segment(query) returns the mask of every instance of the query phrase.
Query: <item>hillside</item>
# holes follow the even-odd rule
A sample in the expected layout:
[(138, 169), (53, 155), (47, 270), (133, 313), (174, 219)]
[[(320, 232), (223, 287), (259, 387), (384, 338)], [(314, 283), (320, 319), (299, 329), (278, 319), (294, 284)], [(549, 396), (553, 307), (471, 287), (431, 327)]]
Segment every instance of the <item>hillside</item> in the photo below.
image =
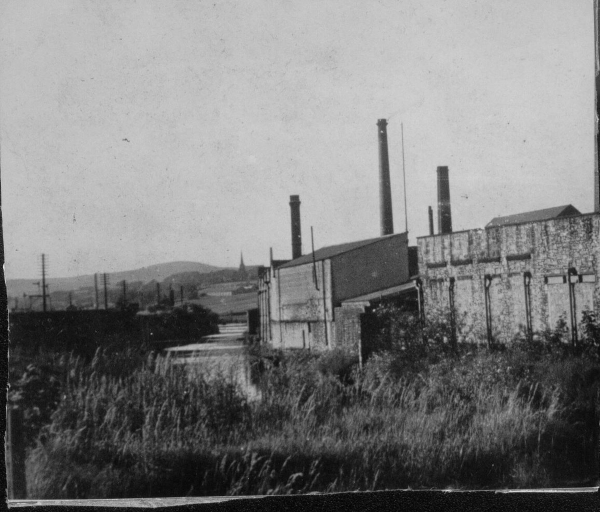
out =
[[(139, 281), (146, 283), (155, 280), (160, 282), (172, 275), (192, 272), (200, 274), (204, 274), (220, 270), (222, 268), (197, 262), (179, 261), (153, 265), (133, 270), (123, 271), (109, 274), (109, 280), (110, 286), (114, 286), (119, 282), (125, 280), (129, 282)], [(76, 290), (80, 288), (94, 286), (94, 278), (93, 274), (60, 278), (50, 277), (46, 281), (49, 286), (49, 292)], [(6, 281), (8, 297), (22, 297), (24, 293), (28, 295), (41, 293), (36, 282), (41, 281), (40, 277), (28, 279), (10, 279)], [(99, 276), (99, 285), (101, 285), (102, 276)]]
[(227, 268), (223, 268), (206, 273), (192, 272), (186, 272), (169, 275), (163, 282), (166, 285), (171, 285), (177, 288), (182, 285), (186, 287), (196, 286), (198, 289), (223, 283), (229, 283), (241, 281), (256, 281), (258, 277), (258, 266), (247, 266), (245, 274), (240, 274), (239, 269)]

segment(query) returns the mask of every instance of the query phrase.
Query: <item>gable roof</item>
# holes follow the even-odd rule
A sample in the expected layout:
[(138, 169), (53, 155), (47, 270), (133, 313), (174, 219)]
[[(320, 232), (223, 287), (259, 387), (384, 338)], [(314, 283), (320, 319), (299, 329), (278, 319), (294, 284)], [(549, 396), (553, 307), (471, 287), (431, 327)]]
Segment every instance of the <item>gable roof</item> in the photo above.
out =
[(393, 297), (398, 295), (417, 290), (416, 281), (411, 280), (405, 283), (391, 287), (348, 299), (343, 301), (341, 305), (351, 305), (356, 303), (371, 302), (377, 302), (385, 298)]
[(486, 225), (486, 228), (489, 228), (521, 223), (541, 221), (564, 217), (577, 215), (581, 215), (581, 212), (571, 205), (567, 205), (550, 208), (495, 218)]
[[(370, 239), (330, 246), (319, 249), (314, 252), (314, 261), (319, 261), (331, 258), (386, 239), (396, 236), (405, 235), (405, 233), (399, 233)], [(314, 262), (313, 261), (313, 253), (311, 252), (307, 254), (283, 264), (278, 268), (288, 268)]]

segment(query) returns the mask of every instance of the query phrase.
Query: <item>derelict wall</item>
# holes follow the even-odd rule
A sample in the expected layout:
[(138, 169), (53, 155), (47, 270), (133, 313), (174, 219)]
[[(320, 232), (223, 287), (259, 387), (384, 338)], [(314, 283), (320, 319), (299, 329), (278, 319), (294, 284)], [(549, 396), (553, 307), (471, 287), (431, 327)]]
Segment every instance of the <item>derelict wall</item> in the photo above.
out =
[[(581, 321), (582, 310), (600, 310), (600, 293), (598, 276), (600, 255), (600, 214), (589, 214), (572, 217), (424, 237), (418, 238), (419, 271), (423, 280), (426, 315), (437, 309), (448, 308), (452, 297), (456, 313), (464, 316), (473, 338), (480, 341), (486, 339), (486, 299), (489, 304), (489, 313), (493, 334), (497, 341), (508, 342), (527, 324), (526, 301), (530, 304), (530, 318), (533, 331), (554, 327), (563, 314), (569, 322), (570, 301), (567, 271), (574, 267), (578, 276), (574, 285), (577, 320)], [(526, 272), (531, 274), (528, 299), (526, 293)], [(487, 295), (485, 276), (489, 276)]]

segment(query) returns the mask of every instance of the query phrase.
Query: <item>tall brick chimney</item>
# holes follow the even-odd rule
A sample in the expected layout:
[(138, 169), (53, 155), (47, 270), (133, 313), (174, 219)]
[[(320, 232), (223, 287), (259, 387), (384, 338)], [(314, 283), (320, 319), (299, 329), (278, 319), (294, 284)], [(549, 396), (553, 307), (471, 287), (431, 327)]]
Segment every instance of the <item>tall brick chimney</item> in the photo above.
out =
[(292, 259), (299, 258), (302, 254), (301, 228), (300, 211), (300, 205), (301, 203), (298, 195), (291, 195), (290, 198), (291, 220), (292, 251)]
[(429, 232), (430, 236), (433, 236), (434, 234), (434, 225), (433, 214), (433, 210), (431, 206), (428, 207), (429, 227)]
[(452, 232), (452, 225), (450, 199), (449, 176), (449, 170), (447, 166), (438, 166), (437, 169), (438, 197), (438, 233), (443, 234)]
[(393, 220), (389, 163), (387, 133), (387, 122), (384, 118), (377, 121), (378, 130), (379, 152), (379, 178), (380, 200), (380, 214), (381, 236), (393, 234)]

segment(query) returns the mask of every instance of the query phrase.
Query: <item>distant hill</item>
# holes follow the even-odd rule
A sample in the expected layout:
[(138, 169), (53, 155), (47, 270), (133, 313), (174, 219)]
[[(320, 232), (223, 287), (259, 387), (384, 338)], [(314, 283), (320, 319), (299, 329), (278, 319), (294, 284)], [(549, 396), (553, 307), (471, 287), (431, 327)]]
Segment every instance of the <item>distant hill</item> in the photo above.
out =
[(241, 275), (238, 269), (228, 268), (222, 268), (207, 273), (193, 272), (184, 272), (170, 275), (162, 281), (166, 285), (172, 285), (177, 288), (180, 286), (196, 286), (198, 289), (222, 283), (226, 283), (250, 281), (255, 281), (258, 277), (258, 266), (247, 266), (245, 274)]
[[(185, 273), (193, 273), (204, 274), (220, 270), (223, 268), (196, 262), (180, 261), (153, 265), (137, 269), (113, 273), (109, 274), (109, 282), (111, 287), (124, 280), (130, 282), (139, 281), (146, 283), (153, 280), (161, 282), (171, 275)], [(94, 274), (61, 278), (50, 277), (46, 280), (49, 287), (49, 292), (76, 290), (80, 288), (94, 286)], [(8, 297), (22, 297), (24, 292), (29, 295), (40, 293), (40, 289), (35, 283), (41, 278), (33, 278), (29, 279), (10, 279), (6, 281)], [(99, 274), (99, 286), (102, 286), (102, 278)]]

